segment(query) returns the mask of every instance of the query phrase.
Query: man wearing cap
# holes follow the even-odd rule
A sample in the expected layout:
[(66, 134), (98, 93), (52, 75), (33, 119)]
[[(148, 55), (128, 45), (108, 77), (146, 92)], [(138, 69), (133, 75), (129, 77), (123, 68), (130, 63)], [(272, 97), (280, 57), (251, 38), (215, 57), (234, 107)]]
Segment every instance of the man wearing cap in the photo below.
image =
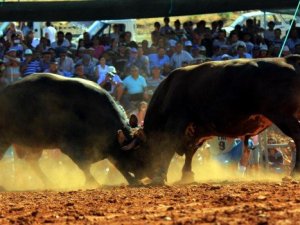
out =
[(24, 53), (25, 60), (21, 63), (21, 72), (23, 77), (30, 75), (34, 73), (41, 72), (41, 70), (40, 61), (35, 58), (31, 49), (26, 49)]
[(172, 56), (170, 61), (172, 66), (174, 69), (178, 68), (182, 66), (182, 62), (185, 62), (190, 63), (193, 59), (193, 58), (190, 53), (186, 52), (188, 51), (183, 50), (183, 45), (179, 42), (177, 43), (176, 44), (175, 51)]
[(240, 58), (252, 58), (252, 54), (251, 56), (248, 52), (247, 54), (246, 44), (242, 41), (239, 41), (236, 46), (236, 54), (233, 58), (237, 59)]
[(121, 78), (117, 75), (117, 72), (114, 66), (108, 66), (107, 72), (106, 74), (99, 77), (98, 81), (99, 85), (107, 91), (113, 96), (114, 96), (117, 101), (120, 101), (120, 99), (122, 92), (121, 88), (122, 82)]

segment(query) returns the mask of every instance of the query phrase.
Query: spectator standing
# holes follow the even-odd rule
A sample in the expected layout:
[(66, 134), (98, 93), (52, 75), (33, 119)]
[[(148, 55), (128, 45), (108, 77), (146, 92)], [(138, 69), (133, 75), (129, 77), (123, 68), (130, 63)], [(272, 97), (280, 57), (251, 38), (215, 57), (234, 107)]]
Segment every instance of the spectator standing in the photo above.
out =
[(182, 66), (182, 62), (188, 62), (188, 63), (192, 61), (193, 59), (193, 58), (190, 53), (186, 52), (188, 51), (183, 50), (183, 45), (179, 42), (177, 43), (176, 44), (175, 51), (171, 58), (171, 64), (174, 69)]
[(274, 26), (275, 28), (275, 23), (273, 21), (269, 21), (267, 25), (268, 27), (269, 28), (265, 30), (263, 34), (264, 38), (269, 45), (274, 39), (275, 37)]
[(17, 58), (17, 53), (16, 49), (14, 49), (10, 48), (4, 57), (4, 61), (5, 69), (3, 73), (4, 77), (6, 80), (8, 84), (12, 83), (15, 81), (20, 79), (21, 78), (20, 65), (20, 58)]
[(164, 27), (163, 25), (160, 29), (160, 35), (165, 36), (167, 36), (174, 32), (173, 28), (169, 25), (170, 21), (170, 18), (169, 17), (165, 17), (164, 20)]
[(45, 38), (46, 37), (49, 41), (50, 39), (50, 43), (52, 43), (56, 41), (55, 39), (57, 31), (56, 30), (52, 25), (50, 21), (48, 21), (46, 22), (46, 26), (43, 30), (43, 34)]
[(161, 26), (159, 22), (155, 22), (154, 25), (154, 29), (151, 33), (151, 37), (152, 45), (156, 46), (158, 45), (158, 41), (160, 37), (160, 30)]

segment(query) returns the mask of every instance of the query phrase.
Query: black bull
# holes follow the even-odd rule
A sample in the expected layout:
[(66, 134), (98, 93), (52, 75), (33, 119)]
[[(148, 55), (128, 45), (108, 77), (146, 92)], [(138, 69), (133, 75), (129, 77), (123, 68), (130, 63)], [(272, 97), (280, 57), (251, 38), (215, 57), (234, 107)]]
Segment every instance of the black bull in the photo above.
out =
[(164, 182), (170, 161), (175, 152), (186, 155), (186, 160), (183, 169), (183, 177), (191, 172), (191, 161), (196, 149), (206, 140), (213, 136), (242, 137), (248, 138), (261, 132), (273, 123), (277, 125), (283, 132), (294, 140), (297, 148), (296, 171), (300, 171), (300, 126), (298, 121), (300, 117), (300, 56), (293, 55), (285, 58), (249, 59), (244, 59), (205, 63), (201, 65), (185, 67), (173, 71), (160, 85), (156, 91), (149, 105), (144, 122), (144, 131), (147, 141), (141, 150), (143, 154), (147, 154), (143, 158), (150, 162), (145, 170), (148, 176), (154, 178), (156, 182)]
[(117, 105), (109, 94), (94, 83), (80, 79), (64, 78), (60, 76), (52, 74), (37, 74), (30, 76), (7, 87), (0, 92), (0, 157), (1, 159), (6, 149), (12, 144), (14, 145), (17, 155), (31, 162), (32, 166), (45, 184), (50, 183), (39, 167), (37, 162), (42, 153), (42, 149), (51, 149), (58, 148), (72, 159), (85, 173), (87, 183), (94, 184), (95, 180), (91, 175), (89, 169), (90, 164), (98, 161), (107, 158), (117, 167), (131, 185), (137, 180), (131, 176), (129, 172), (140, 173), (134, 169), (139, 168), (134, 151), (124, 151), (120, 148), (132, 139), (131, 129), (128, 124), (128, 120), (124, 111)]

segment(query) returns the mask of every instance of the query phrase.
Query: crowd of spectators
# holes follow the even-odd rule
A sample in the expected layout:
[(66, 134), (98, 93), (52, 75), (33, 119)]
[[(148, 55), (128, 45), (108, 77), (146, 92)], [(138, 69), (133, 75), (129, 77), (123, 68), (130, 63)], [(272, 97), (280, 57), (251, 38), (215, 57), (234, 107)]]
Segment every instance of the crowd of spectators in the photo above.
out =
[[(53, 73), (68, 77), (77, 77), (94, 81), (109, 92), (114, 98), (122, 104), (127, 112), (134, 112), (143, 101), (143, 107), (147, 107), (147, 103), (151, 98), (159, 83), (174, 69), (193, 64), (200, 64), (207, 61), (216, 60), (224, 60), (240, 58), (254, 58), (277, 57), (283, 44), (283, 35), (280, 29), (274, 29), (275, 25), (273, 21), (268, 21), (268, 27), (265, 31), (249, 18), (244, 26), (237, 25), (228, 35), (223, 28), (223, 21), (214, 21), (208, 25), (206, 21), (202, 20), (196, 23), (189, 21), (182, 23), (178, 19), (171, 25), (169, 17), (164, 17), (163, 23), (155, 22), (151, 36), (151, 40), (144, 40), (140, 43), (131, 40), (131, 32), (121, 32), (117, 24), (113, 25), (113, 31), (110, 35), (91, 37), (87, 31), (77, 43), (73, 43), (73, 33), (57, 31), (50, 22), (46, 22), (43, 31), (43, 36), (39, 39), (34, 38), (34, 33), (29, 24), (21, 23), (17, 26), (12, 21), (0, 41), (0, 65), (1, 85), (4, 86), (37, 72), (46, 72)], [(300, 54), (300, 42), (299, 29), (293, 24), (282, 54), (284, 56), (292, 53)], [(141, 125), (144, 118), (139, 118)]]

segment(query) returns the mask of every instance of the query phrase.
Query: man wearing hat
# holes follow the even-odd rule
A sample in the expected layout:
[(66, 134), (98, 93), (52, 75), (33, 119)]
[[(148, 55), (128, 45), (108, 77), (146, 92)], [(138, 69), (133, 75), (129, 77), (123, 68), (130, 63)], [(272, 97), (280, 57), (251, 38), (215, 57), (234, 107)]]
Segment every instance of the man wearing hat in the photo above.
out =
[(34, 73), (41, 72), (41, 70), (40, 61), (35, 58), (31, 49), (26, 49), (24, 53), (25, 60), (21, 63), (21, 72), (23, 77), (30, 75)]
[(119, 101), (122, 93), (121, 86), (122, 82), (121, 78), (117, 75), (117, 72), (114, 66), (108, 66), (107, 73), (104, 75), (99, 77), (98, 81), (99, 85), (107, 91), (113, 96), (114, 96), (117, 101)]
[(236, 54), (233, 58), (237, 59), (240, 58), (252, 58), (252, 54), (251, 56), (248, 52), (247, 54), (247, 50), (245, 42), (241, 41), (239, 41), (236, 45)]

